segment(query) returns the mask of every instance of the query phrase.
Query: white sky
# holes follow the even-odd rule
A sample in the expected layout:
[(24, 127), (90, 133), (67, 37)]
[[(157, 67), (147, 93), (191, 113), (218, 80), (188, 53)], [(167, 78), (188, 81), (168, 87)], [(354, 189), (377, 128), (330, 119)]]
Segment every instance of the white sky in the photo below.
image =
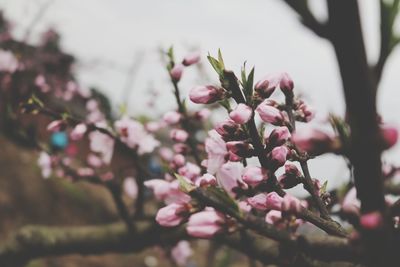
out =
[[(315, 108), (322, 113), (331, 112), (342, 114), (344, 107), (341, 83), (334, 52), (330, 43), (317, 37), (299, 23), (295, 13), (284, 4), (282, 0), (65, 0), (55, 0), (33, 32), (41, 32), (49, 26), (54, 26), (62, 35), (62, 46), (79, 59), (79, 79), (83, 84), (97, 86), (111, 98), (115, 108), (124, 99), (122, 93), (127, 77), (127, 70), (139, 53), (144, 58), (137, 73), (133, 86), (134, 90), (129, 98), (129, 110), (131, 114), (137, 114), (146, 110), (146, 101), (144, 96), (150, 87), (158, 89), (161, 96), (157, 100), (158, 107), (156, 113), (160, 114), (174, 105), (167, 76), (160, 60), (158, 49), (173, 44), (178, 55), (182, 56), (190, 49), (199, 48), (203, 55), (203, 60), (208, 52), (215, 54), (218, 48), (222, 49), (226, 65), (237, 71), (246, 59), (249, 66), (256, 65), (256, 79), (270, 72), (287, 71), (293, 78), (298, 90), (304, 93)], [(400, 78), (398, 74), (400, 67), (400, 50), (397, 48), (387, 63), (379, 93), (379, 110), (387, 121), (400, 125), (400, 118), (398, 108), (400, 101)], [(39, 6), (46, 0), (0, 0), (0, 8), (5, 9), (5, 14), (15, 22), (15, 33), (20, 37), (34, 18)], [(367, 50), (370, 62), (376, 62), (379, 50), (378, 35), (379, 25), (377, 0), (361, 0), (360, 4)], [(316, 162), (311, 166), (316, 177), (331, 177), (346, 176), (343, 162), (328, 155), (324, 160)], [(182, 87), (186, 93), (196, 82), (194, 70), (190, 68), (182, 82)], [(312, 9), (320, 19), (326, 15), (324, 1), (312, 0)], [(390, 154), (391, 161), (400, 162), (400, 150), (398, 145)], [(207, 71), (212, 79), (217, 79), (209, 66), (205, 64)], [(317, 169), (314, 164), (323, 164)], [(327, 174), (326, 169), (333, 171)]]

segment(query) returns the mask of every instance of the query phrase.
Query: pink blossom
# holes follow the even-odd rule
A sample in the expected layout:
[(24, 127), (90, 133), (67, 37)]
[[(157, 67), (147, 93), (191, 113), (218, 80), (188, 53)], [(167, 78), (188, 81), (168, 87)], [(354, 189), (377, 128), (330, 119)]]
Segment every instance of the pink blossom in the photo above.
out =
[(188, 139), (189, 135), (185, 130), (179, 129), (172, 129), (170, 132), (170, 138), (175, 141), (178, 142), (184, 142)]
[(232, 120), (231, 119), (227, 119), (227, 120), (220, 122), (216, 124), (215, 129), (218, 133), (219, 134), (224, 138), (230, 139), (235, 136), (236, 132), (238, 131), (240, 126)]
[(383, 226), (383, 219), (382, 215), (379, 211), (375, 211), (365, 214), (363, 214), (360, 219), (360, 224), (364, 229), (373, 230), (374, 230)]
[(171, 251), (171, 255), (175, 262), (178, 266), (187, 266), (188, 260), (188, 259), (193, 253), (193, 252), (188, 241), (184, 240), (180, 241), (173, 247)]
[(85, 176), (87, 177), (92, 176), (96, 173), (95, 172), (92, 168), (85, 167), (83, 168), (78, 168), (77, 170), (77, 174), (80, 176), (85, 177)]
[(275, 147), (271, 152), (269, 156), (269, 159), (273, 168), (277, 168), (284, 165), (287, 159), (288, 154), (289, 152), (288, 148), (285, 146), (278, 146), (280, 147)]
[(51, 164), (52, 166), (52, 161), (50, 155), (43, 151), (39, 153), (38, 164), (41, 169), (43, 178), (49, 178), (51, 174), (52, 170)]
[(250, 212), (252, 207), (251, 206), (247, 201), (239, 201), (238, 205), (240, 210), (247, 212)]
[(171, 191), (171, 188), (170, 183), (164, 180), (160, 179), (152, 179), (144, 182), (144, 185), (152, 190), (156, 199), (161, 200), (163, 200), (167, 198)]
[(212, 185), (216, 185), (217, 183), (216, 177), (208, 173), (207, 173), (196, 179), (195, 184), (196, 186), (200, 187)]
[(159, 149), (159, 154), (161, 158), (165, 161), (167, 161), (167, 162), (172, 160), (173, 156), (173, 152), (170, 148), (164, 147), (163, 147)]
[(167, 124), (172, 125), (178, 123), (181, 119), (182, 115), (176, 111), (168, 111), (168, 112), (164, 114), (163, 119)]
[(279, 196), (276, 192), (272, 192), (267, 194), (265, 193), (261, 193), (247, 199), (247, 201), (250, 205), (256, 209), (263, 210), (270, 210), (268, 209), (280, 210), (282, 204), (283, 198)]
[(283, 198), (281, 209), (283, 211), (295, 213), (299, 213), (302, 209), (303, 207), (300, 200), (295, 197), (288, 194), (286, 194)]
[(182, 62), (182, 63), (184, 66), (188, 66), (198, 63), (200, 60), (200, 53), (198, 52), (195, 52), (191, 53), (186, 56), (185, 57)]
[(356, 215), (358, 216), (360, 211), (361, 202), (358, 200), (357, 196), (357, 192), (355, 187), (352, 187), (347, 193), (343, 200), (342, 205), (342, 210), (346, 213)]
[(195, 113), (195, 118), (202, 121), (207, 119), (211, 115), (211, 111), (209, 109), (205, 108), (200, 110)]
[(231, 141), (226, 143), (226, 146), (229, 152), (239, 157), (239, 158), (250, 157), (253, 155), (254, 148), (253, 147), (250, 143), (242, 141)]
[(177, 64), (171, 69), (170, 74), (170, 75), (173, 81), (178, 82), (181, 78), (183, 73), (184, 67), (182, 64)]
[(223, 215), (219, 213), (214, 210), (205, 210), (194, 214), (190, 216), (186, 229), (189, 235), (200, 238), (210, 238), (218, 232), (222, 230), (222, 227), (225, 221)]
[(14, 55), (14, 54), (9, 51), (1, 50), (0, 48), (0, 72), (8, 72), (12, 73), (16, 71), (18, 68), (19, 64), (17, 59)]
[(53, 132), (57, 132), (63, 130), (65, 127), (66, 126), (64, 120), (56, 120), (52, 121), (52, 122), (48, 124), (47, 129), (48, 131)]
[(98, 131), (94, 131), (89, 134), (90, 146), (91, 151), (96, 152), (94, 153), (99, 153), (104, 163), (108, 164), (112, 161), (111, 160), (113, 154), (114, 144), (114, 139), (109, 136)]
[(266, 131), (264, 136), (265, 142), (270, 146), (268, 147), (280, 146), (284, 144), (291, 136), (289, 129), (285, 126), (281, 126), (276, 128), (269, 134), (269, 136), (266, 135)]
[(229, 193), (234, 194), (233, 189), (237, 187), (247, 188), (247, 184), (244, 183), (242, 179), (243, 166), (241, 163), (237, 162), (227, 162), (220, 167), (217, 173), (217, 180), (222, 187), (229, 192)]
[(281, 211), (275, 210), (271, 210), (266, 214), (265, 221), (270, 224), (275, 225), (281, 221), (282, 219), (282, 215)]
[(239, 103), (234, 110), (229, 113), (229, 117), (235, 122), (239, 124), (243, 124), (247, 123), (250, 119), (252, 115), (253, 111), (250, 107), (242, 103)]
[(282, 113), (275, 107), (268, 105), (265, 101), (258, 105), (256, 109), (261, 118), (264, 122), (270, 123), (274, 125), (281, 125), (284, 121), (284, 117)]
[(186, 144), (182, 143), (176, 143), (173, 145), (173, 149), (175, 153), (186, 154), (188, 153), (189, 149), (189, 148)]
[(262, 182), (268, 179), (268, 175), (261, 167), (253, 166), (247, 166), (244, 170), (244, 172), (242, 178), (244, 182), (252, 186), (256, 186)]
[(300, 178), (302, 175), (296, 166), (296, 165), (288, 163), (288, 164), (285, 165), (285, 173), (281, 175), (278, 179), (279, 182), (284, 189), (288, 189), (293, 187), (297, 185), (301, 182)]
[(210, 85), (206, 86), (198, 86), (191, 89), (189, 93), (189, 97), (191, 101), (197, 104), (208, 104), (213, 103), (222, 99), (224, 95), (223, 90), (214, 86)]
[(386, 125), (381, 128), (381, 132), (383, 137), (384, 143), (384, 148), (387, 149), (391, 147), (397, 143), (398, 137), (398, 131), (395, 127), (391, 127)]
[(87, 163), (92, 167), (93, 167), (97, 168), (102, 166), (103, 164), (103, 163), (102, 159), (97, 156), (94, 154), (90, 153), (89, 155), (88, 153), (87, 159)]
[(224, 162), (225, 164), (225, 156), (226, 156), (228, 152), (226, 148), (226, 144), (225, 143), (221, 137), (215, 130), (212, 130), (208, 132), (209, 136), (205, 141), (205, 149), (207, 153), (208, 157), (207, 164), (207, 172), (211, 174), (215, 174), (219, 168)]
[(326, 133), (320, 130), (307, 128), (300, 130), (296, 131), (292, 136), (291, 140), (299, 149), (304, 151), (312, 155), (319, 155), (328, 152), (334, 151), (335, 149), (334, 138)]
[(126, 195), (132, 199), (136, 199), (138, 194), (138, 189), (136, 180), (132, 177), (128, 177), (124, 179), (123, 186), (124, 191)]
[(190, 162), (187, 162), (184, 167), (179, 168), (178, 173), (183, 176), (187, 178), (191, 181), (193, 181), (200, 175), (201, 171), (200, 167), (197, 166), (197, 165)]
[(98, 103), (95, 99), (91, 99), (89, 100), (88, 100), (86, 104), (86, 108), (87, 110), (92, 112), (98, 110), (99, 106), (98, 108)]
[(180, 167), (184, 166), (186, 160), (184, 156), (181, 154), (175, 154), (177, 155), (173, 156), (172, 163), (173, 163), (175, 167)]
[(279, 84), (281, 79), (281, 73), (276, 73), (278, 74), (269, 74), (264, 77), (255, 84), (255, 91), (263, 98), (267, 98), (271, 96), (275, 89)]
[(145, 124), (145, 129), (150, 133), (154, 133), (158, 131), (164, 127), (165, 127), (165, 123), (163, 122), (151, 121)]
[(186, 205), (182, 204), (172, 203), (162, 208), (158, 211), (155, 219), (161, 226), (168, 227), (173, 227), (178, 225), (185, 219), (184, 214), (187, 210)]
[(75, 141), (82, 139), (87, 130), (87, 128), (86, 124), (82, 123), (79, 124), (78, 123), (70, 133), (70, 138)]
[(270, 192), (272, 193), (268, 193), (266, 197), (266, 205), (267, 209), (279, 210), (281, 209), (282, 201), (283, 203), (283, 198), (279, 196), (276, 192)]
[(292, 95), (293, 93), (294, 84), (292, 79), (291, 78), (288, 73), (284, 72), (283, 74), (282, 72), (280, 83), (280, 88), (285, 95), (288, 96)]

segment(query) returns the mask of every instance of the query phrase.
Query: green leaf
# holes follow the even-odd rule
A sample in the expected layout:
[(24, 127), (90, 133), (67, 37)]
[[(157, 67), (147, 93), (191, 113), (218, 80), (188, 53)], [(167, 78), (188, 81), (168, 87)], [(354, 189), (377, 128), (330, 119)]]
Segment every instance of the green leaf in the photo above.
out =
[(220, 77), (223, 75), (223, 67), (222, 69), (218, 60), (209, 55), (208, 54), (207, 58), (210, 63), (214, 69)]
[(42, 108), (44, 107), (44, 103), (34, 94), (33, 93), (31, 97), (32, 103), (33, 103), (37, 105)]
[(226, 99), (226, 98), (222, 100), (218, 102), (218, 103), (226, 109), (229, 114), (232, 110), (232, 109), (230, 105), (229, 99)]
[(175, 172), (175, 176), (179, 182), (179, 187), (181, 191), (185, 193), (189, 193), (195, 189), (196, 187), (192, 184), (188, 182), (186, 178), (176, 173)]
[(255, 67), (253, 67), (250, 72), (247, 78), (247, 81), (246, 85), (244, 89), (246, 93), (249, 98), (248, 100), (249, 100), (253, 93), (253, 89), (254, 77)]
[(326, 193), (327, 191), (327, 189), (328, 181), (325, 181), (321, 187), (319, 194), (320, 195), (322, 195)]
[(225, 69), (225, 66), (221, 51), (222, 50), (218, 49), (218, 60), (220, 64), (220, 66), (223, 68), (221, 69)]

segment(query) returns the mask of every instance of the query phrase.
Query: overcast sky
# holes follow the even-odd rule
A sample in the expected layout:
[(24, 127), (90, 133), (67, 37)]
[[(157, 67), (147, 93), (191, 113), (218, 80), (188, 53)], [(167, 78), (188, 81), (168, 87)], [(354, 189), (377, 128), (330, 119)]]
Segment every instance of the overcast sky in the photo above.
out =
[[(201, 50), (204, 60), (207, 53), (215, 54), (218, 48), (222, 49), (226, 65), (230, 68), (237, 71), (246, 59), (249, 66), (256, 65), (256, 79), (270, 72), (287, 71), (294, 79), (297, 89), (304, 93), (315, 108), (323, 113), (330, 112), (342, 114), (344, 107), (341, 83), (334, 52), (330, 43), (317, 37), (300, 24), (295, 13), (279, 0), (54, 0), (45, 15), (34, 29), (35, 34), (53, 25), (62, 35), (62, 46), (77, 57), (80, 63), (78, 67), (80, 81), (87, 86), (96, 85), (111, 98), (115, 108), (124, 98), (122, 93), (126, 83), (128, 70), (135, 58), (143, 58), (135, 77), (129, 101), (129, 112), (136, 115), (146, 109), (146, 94), (150, 88), (155, 88), (161, 92), (161, 97), (157, 99), (158, 113), (160, 114), (174, 104), (169, 83), (158, 52), (159, 48), (166, 48), (172, 44), (176, 47), (178, 57), (195, 47)], [(400, 102), (400, 52), (398, 47), (387, 62), (378, 98), (380, 112), (387, 121), (400, 125), (400, 118), (398, 110)], [(5, 10), (5, 14), (15, 22), (15, 34), (21, 37), (33, 19), (44, 0), (0, 0), (0, 7)], [(378, 33), (379, 25), (377, 0), (361, 0), (360, 5), (369, 62), (375, 62), (379, 53)], [(328, 176), (347, 175), (343, 171), (344, 163), (329, 156), (323, 163), (326, 167), (333, 166)], [(182, 82), (185, 92), (198, 82), (194, 77), (195, 70), (190, 68)], [(326, 15), (324, 1), (314, 0), (311, 6), (317, 17), (323, 19)], [(316, 175), (327, 176), (326, 169), (316, 168)], [(209, 66), (204, 64), (213, 81), (217, 79)], [(391, 157), (393, 161), (400, 162), (397, 158)], [(36, 41), (33, 33), (32, 42)], [(398, 151), (392, 155), (400, 155)]]

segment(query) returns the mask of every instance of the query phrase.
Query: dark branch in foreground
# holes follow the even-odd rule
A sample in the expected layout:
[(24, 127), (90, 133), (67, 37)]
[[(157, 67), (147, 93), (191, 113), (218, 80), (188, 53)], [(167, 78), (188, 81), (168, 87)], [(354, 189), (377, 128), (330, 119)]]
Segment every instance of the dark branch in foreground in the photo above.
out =
[[(172, 245), (180, 240), (189, 238), (183, 228), (163, 228), (148, 222), (142, 222), (135, 225), (137, 231), (134, 236), (130, 236), (126, 228), (122, 223), (98, 226), (66, 227), (26, 226), (10, 237), (9, 241), (0, 248), (0, 267), (11, 267), (22, 266), (31, 260), (39, 258), (72, 254), (88, 255), (110, 253), (130, 253), (137, 252), (156, 245)], [(302, 252), (295, 255), (292, 262), (298, 266), (361, 266), (348, 262), (352, 261), (357, 262), (359, 253), (352, 248), (345, 239), (326, 236), (318, 238), (305, 238), (299, 239), (299, 248)], [(275, 263), (282, 264), (287, 260), (286, 250), (276, 242), (250, 233), (249, 238), (253, 241), (251, 246), (244, 246), (239, 233), (228, 236), (217, 236), (215, 240), (253, 257), (265, 264)]]

